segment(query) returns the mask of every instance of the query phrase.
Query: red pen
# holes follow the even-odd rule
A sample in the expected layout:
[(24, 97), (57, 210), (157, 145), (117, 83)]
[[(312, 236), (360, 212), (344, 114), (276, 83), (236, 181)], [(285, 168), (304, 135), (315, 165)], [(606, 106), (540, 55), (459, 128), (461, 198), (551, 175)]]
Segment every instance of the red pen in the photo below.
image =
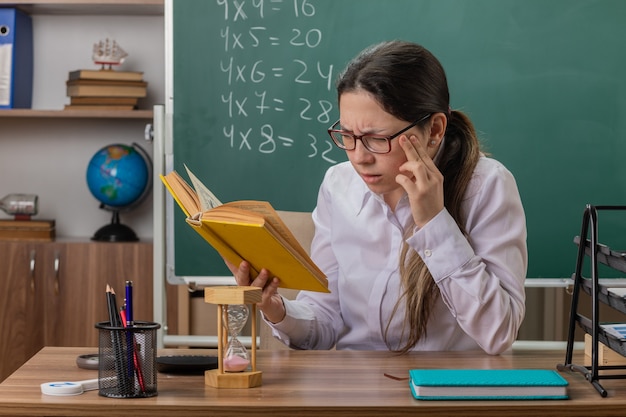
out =
[[(133, 361), (138, 380), (139, 386), (142, 392), (145, 392), (145, 388), (144, 383), (142, 371), (140, 366), (139, 359), (137, 355), (136, 346), (135, 342), (134, 335), (132, 335)], [(123, 308), (120, 312), (120, 317), (124, 328), (128, 327), (125, 310)]]

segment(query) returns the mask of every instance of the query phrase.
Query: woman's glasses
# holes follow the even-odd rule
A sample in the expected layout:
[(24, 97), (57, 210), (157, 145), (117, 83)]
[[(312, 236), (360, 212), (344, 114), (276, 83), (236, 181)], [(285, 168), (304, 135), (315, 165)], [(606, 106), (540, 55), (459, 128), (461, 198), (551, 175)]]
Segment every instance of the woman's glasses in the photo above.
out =
[(371, 152), (381, 154), (389, 153), (391, 149), (391, 140), (397, 137), (430, 117), (433, 114), (428, 114), (423, 117), (410, 124), (410, 125), (396, 133), (388, 136), (376, 135), (362, 135), (358, 136), (348, 131), (342, 130), (340, 124), (339, 120), (332, 125), (328, 130), (328, 132), (336, 146), (342, 149), (350, 151), (355, 149), (357, 140), (361, 140), (365, 148)]

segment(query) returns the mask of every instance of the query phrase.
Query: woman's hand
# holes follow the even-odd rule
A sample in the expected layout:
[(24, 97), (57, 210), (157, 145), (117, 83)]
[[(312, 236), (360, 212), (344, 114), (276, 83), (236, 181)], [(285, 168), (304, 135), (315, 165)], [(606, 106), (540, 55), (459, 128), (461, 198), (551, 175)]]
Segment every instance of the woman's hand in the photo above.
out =
[(278, 293), (279, 278), (275, 277), (270, 277), (269, 273), (266, 269), (262, 269), (257, 277), (253, 281), (250, 277), (250, 266), (247, 261), (242, 261), (238, 267), (226, 260), (224, 260), (239, 286), (255, 286), (263, 289), (262, 296), (262, 301), (256, 305), (263, 313), (266, 319), (273, 323), (281, 322), (286, 314), (282, 298)]
[(414, 222), (418, 227), (422, 227), (444, 208), (443, 176), (434, 163), (423, 144), (413, 135), (409, 137), (404, 135), (399, 138), (399, 142), (405, 153), (407, 161), (399, 167), (400, 173), (396, 177), (397, 183), (403, 187), (408, 195)]

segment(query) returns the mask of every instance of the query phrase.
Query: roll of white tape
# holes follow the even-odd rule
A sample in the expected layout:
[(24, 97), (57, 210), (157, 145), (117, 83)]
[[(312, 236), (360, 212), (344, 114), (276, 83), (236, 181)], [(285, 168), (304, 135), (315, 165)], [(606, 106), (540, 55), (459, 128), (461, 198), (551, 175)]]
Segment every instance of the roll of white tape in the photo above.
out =
[(98, 379), (86, 380), (73, 382), (67, 381), (49, 382), (41, 384), (41, 391), (43, 394), (57, 396), (68, 396), (81, 394), (85, 391), (98, 389)]

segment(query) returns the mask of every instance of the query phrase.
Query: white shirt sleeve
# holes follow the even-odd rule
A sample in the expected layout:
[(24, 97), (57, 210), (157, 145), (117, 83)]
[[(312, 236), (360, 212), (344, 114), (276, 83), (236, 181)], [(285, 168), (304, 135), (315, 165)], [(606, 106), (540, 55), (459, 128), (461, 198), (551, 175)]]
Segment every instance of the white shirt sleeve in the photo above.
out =
[(525, 296), (524, 285), (527, 263), (525, 216), (514, 179), (504, 167), (497, 163), (489, 172), (478, 167), (463, 207), (466, 212), (466, 227), (469, 239), (463, 235), (448, 212), (444, 210), (410, 238), (408, 242), (422, 257), (439, 288), (442, 299), (462, 329), (488, 353), (499, 353), (511, 346), (516, 337), (525, 313)]

